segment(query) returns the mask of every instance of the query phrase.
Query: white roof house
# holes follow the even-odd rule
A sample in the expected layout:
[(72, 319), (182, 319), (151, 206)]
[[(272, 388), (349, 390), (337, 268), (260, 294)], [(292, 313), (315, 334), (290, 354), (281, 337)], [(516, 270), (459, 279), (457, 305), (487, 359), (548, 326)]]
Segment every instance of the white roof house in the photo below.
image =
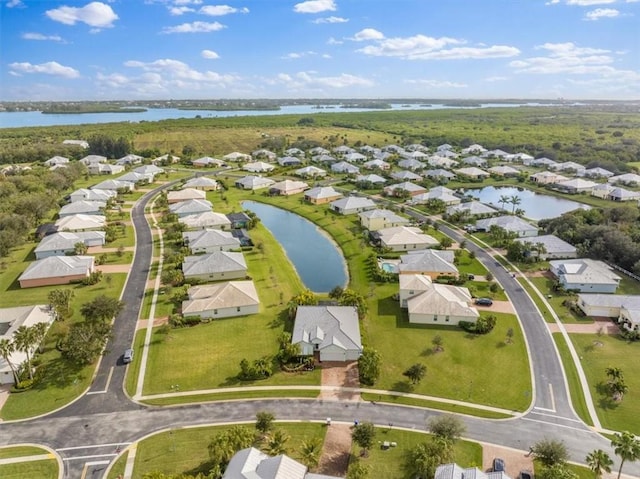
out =
[(123, 165), (111, 164), (106, 163), (92, 162), (87, 165), (87, 171), (91, 174), (99, 174), (110, 175), (122, 173), (125, 169)]
[(205, 229), (203, 230), (191, 231), (183, 232), (182, 235), (185, 245), (190, 249), (192, 254), (207, 253), (212, 253), (218, 251), (228, 251), (241, 248), (241, 244), (239, 239), (233, 236), (230, 232), (214, 229)]
[(209, 318), (221, 318), (241, 316), (258, 313), (260, 304), (259, 298), (253, 281), (247, 280), (245, 281), (231, 281), (212, 284), (193, 286), (187, 291), (188, 299), (182, 302), (182, 315), (187, 316), (199, 316)]
[(46, 166), (51, 166), (68, 164), (70, 160), (68, 158), (60, 156), (53, 156), (53, 157), (45, 161), (44, 164)]
[(417, 174), (410, 171), (403, 170), (399, 171), (392, 172), (390, 176), (396, 180), (405, 181), (422, 181), (423, 177)]
[(423, 250), (429, 248), (439, 245), (438, 240), (422, 232), (421, 228), (413, 227), (400, 226), (396, 227), (386, 228), (377, 231), (377, 236), (382, 247), (388, 248), (393, 251)]
[(623, 295), (601, 294), (578, 294), (577, 305), (587, 316), (616, 318), (618, 323), (627, 330), (634, 331), (640, 330), (640, 295)]
[(128, 154), (116, 160), (116, 164), (121, 165), (127, 165), (140, 164), (144, 158), (141, 156), (133, 154)]
[(172, 204), (192, 200), (206, 200), (206, 195), (205, 191), (192, 188), (184, 188), (180, 190), (174, 190), (167, 192), (167, 200), (168, 204)]
[(66, 145), (72, 145), (79, 146), (85, 149), (90, 147), (88, 142), (84, 140), (66, 139), (61, 142)]
[(529, 166), (543, 167), (551, 168), (555, 165), (559, 163), (551, 159), (545, 157), (541, 157), (530, 161)]
[(372, 169), (389, 170), (391, 165), (388, 163), (380, 159), (374, 159), (363, 163), (363, 167), (367, 169)]
[(457, 268), (454, 263), (454, 252), (451, 250), (443, 250), (427, 249), (417, 252), (411, 252), (400, 257), (401, 262), (398, 266), (398, 270), (400, 274), (417, 274), (426, 275), (434, 279), (440, 276), (453, 276), (457, 277), (459, 273)]
[(237, 162), (238, 161), (249, 161), (252, 159), (251, 155), (246, 154), (238, 152), (233, 152), (223, 156), (224, 160)]
[(331, 171), (335, 173), (354, 174), (358, 174), (360, 169), (352, 164), (345, 161), (340, 161), (342, 162), (335, 163), (331, 165)]
[(231, 222), (226, 215), (212, 211), (208, 211), (203, 213), (184, 216), (179, 218), (178, 221), (186, 226), (186, 228), (191, 230), (211, 228), (225, 230), (231, 229)]
[(555, 260), (549, 262), (550, 267), (550, 271), (559, 281), (566, 290), (576, 290), (583, 293), (604, 293), (613, 294), (617, 290), (621, 277), (612, 271), (614, 270), (604, 262), (585, 258), (577, 259)]
[(256, 158), (266, 158), (270, 160), (275, 160), (276, 156), (277, 157), (276, 153), (273, 152), (269, 150), (262, 148), (263, 149), (259, 149), (252, 151), (251, 156), (255, 157)]
[(512, 479), (503, 471), (484, 472), (477, 468), (463, 468), (454, 463), (439, 465), (436, 469), (434, 479)]
[(454, 191), (450, 189), (443, 186), (439, 186), (437, 187), (431, 188), (428, 192), (414, 196), (411, 200), (411, 204), (417, 204), (426, 203), (432, 200), (438, 200), (443, 202), (447, 205), (453, 205), (458, 204), (462, 201), (460, 198), (454, 195)]
[(108, 159), (104, 156), (98, 155), (88, 155), (79, 160), (79, 162), (87, 166), (91, 164), (100, 163), (106, 163)]
[(346, 215), (359, 213), (376, 207), (375, 203), (370, 199), (356, 196), (350, 196), (333, 201), (330, 204), (330, 209), (340, 214)]
[(202, 190), (216, 190), (219, 188), (219, 184), (216, 180), (203, 176), (199, 176), (201, 177), (192, 178), (184, 183), (182, 188), (185, 189), (190, 188)]
[(487, 170), (490, 174), (493, 174), (499, 176), (517, 176), (521, 173), (518, 169), (505, 165), (496, 166), (492, 167)]
[(305, 167), (295, 170), (295, 174), (299, 176), (312, 178), (325, 176), (327, 172), (325, 170), (312, 165), (310, 165)]
[(175, 214), (180, 218), (185, 216), (198, 214), (212, 211), (212, 203), (207, 200), (195, 199), (183, 201), (169, 205), (169, 209), (170, 213)]
[(152, 164), (163, 163), (167, 162), (170, 163), (175, 163), (179, 161), (180, 161), (180, 157), (172, 155), (167, 154), (154, 158), (151, 162)]
[(90, 187), (90, 189), (105, 190), (111, 190), (116, 191), (120, 189), (124, 189), (130, 191), (134, 189), (135, 185), (133, 182), (122, 181), (115, 179), (108, 179), (110, 180), (105, 180), (97, 184)]
[(374, 231), (391, 227), (394, 227), (408, 224), (410, 220), (397, 214), (392, 211), (384, 209), (372, 209), (374, 210), (369, 210), (359, 213), (361, 224), (364, 228), (370, 231)]
[(611, 190), (606, 198), (615, 201), (621, 201), (619, 202), (639, 200), (640, 196), (640, 192), (628, 190), (623, 188), (617, 187)]
[(573, 171), (577, 172), (585, 170), (586, 168), (585, 166), (575, 162), (569, 161), (567, 162), (558, 163), (548, 166), (552, 169), (556, 171)]
[(191, 161), (192, 165), (196, 167), (209, 167), (211, 166), (216, 167), (220, 167), (225, 166), (225, 162), (219, 159), (214, 158), (206, 156)]
[(310, 148), (309, 153), (312, 155), (319, 155), (328, 154), (331, 152), (330, 151), (322, 147), (317, 146), (319, 147)]
[(336, 191), (333, 187), (330, 186), (326, 187), (318, 187), (307, 190), (304, 194), (304, 198), (308, 201), (315, 204), (320, 204), (329, 202), (337, 199), (343, 196), (340, 192)]
[(478, 157), (479, 156), (471, 156), (463, 159), (461, 161), (463, 164), (470, 165), (478, 167), (483, 167), (487, 165), (488, 163), (486, 159)]
[(424, 172), (424, 176), (431, 178), (437, 178), (452, 179), (456, 177), (457, 176), (453, 173), (447, 170), (443, 169), (432, 169)]
[(137, 184), (143, 182), (152, 182), (154, 177), (131, 171), (117, 178), (118, 181), (124, 181), (131, 182)]
[(451, 168), (459, 164), (459, 162), (455, 160), (442, 156), (440, 154), (436, 155), (431, 155), (427, 161), (429, 165), (433, 167), (444, 168)]
[(399, 196), (405, 193), (412, 197), (421, 194), (426, 193), (427, 189), (421, 186), (415, 184), (411, 182), (407, 181), (402, 183), (386, 186), (384, 189), (385, 193), (390, 195)]
[(360, 182), (364, 183), (379, 184), (384, 184), (388, 181), (386, 179), (378, 175), (374, 174), (370, 174), (368, 175), (360, 175), (356, 177), (356, 182), (360, 183)]
[(255, 162), (245, 163), (242, 167), (243, 170), (255, 173), (260, 173), (273, 171), (276, 167), (272, 164), (267, 163), (260, 161)]
[(333, 163), (337, 161), (338, 160), (334, 157), (328, 154), (321, 154), (312, 157), (312, 161), (319, 163)]
[(186, 256), (182, 264), (182, 270), (186, 279), (194, 278), (206, 281), (214, 281), (244, 278), (247, 273), (247, 266), (242, 252), (216, 251), (202, 255)]
[(90, 275), (94, 269), (94, 256), (49, 256), (42, 259), (32, 262), (18, 278), (21, 288), (67, 284), (75, 280), (80, 280)]
[(456, 174), (472, 178), (485, 178), (490, 177), (490, 173), (479, 168), (475, 167), (465, 167), (467, 168), (462, 168), (455, 170)]
[(544, 235), (531, 238), (517, 238), (515, 241), (525, 244), (527, 243), (533, 246), (541, 245), (544, 249), (544, 252), (539, 253), (534, 250), (531, 254), (544, 260), (562, 258), (576, 258), (577, 254), (577, 248), (554, 235)]
[(282, 181), (275, 183), (269, 189), (270, 193), (275, 193), (286, 196), (300, 193), (309, 188), (309, 185), (305, 182), (286, 179)]
[(455, 214), (459, 212), (463, 213), (469, 216), (473, 216), (486, 215), (498, 213), (498, 210), (488, 206), (478, 201), (472, 201), (468, 202), (465, 202), (447, 207), (446, 212), (447, 215), (451, 215)]
[(298, 148), (292, 147), (294, 148), (289, 148), (283, 152), (287, 155), (295, 157), (304, 157), (306, 153), (302, 150)]
[(516, 233), (518, 237), (532, 237), (538, 235), (538, 228), (530, 223), (516, 216), (506, 215), (478, 220), (476, 223), (476, 229), (480, 231), (489, 231), (492, 226), (497, 226), (509, 232)]
[(84, 200), (70, 203), (64, 206), (59, 210), (58, 214), (60, 218), (67, 216), (79, 214), (92, 215), (102, 215), (104, 210), (106, 207), (106, 202), (100, 201), (85, 201)]
[(139, 174), (149, 177), (151, 181), (159, 174), (164, 173), (164, 169), (161, 168), (154, 165), (143, 165), (133, 169), (132, 171)]
[(84, 243), (87, 247), (96, 246), (101, 246), (105, 244), (106, 233), (102, 231), (88, 231), (86, 232), (60, 232), (45, 236), (40, 242), (34, 251), (36, 259), (42, 259), (49, 256), (63, 256), (74, 252), (76, 243)]
[(410, 159), (400, 160), (398, 163), (398, 167), (408, 170), (414, 171), (424, 169), (427, 165), (427, 164), (411, 157)]
[(352, 306), (298, 306), (296, 314), (292, 336), (292, 344), (300, 344), (301, 355), (312, 355), (317, 352), (321, 361), (356, 361), (362, 353), (362, 347), (357, 309)]
[(236, 187), (247, 190), (256, 190), (270, 187), (276, 182), (271, 179), (258, 176), (249, 175), (235, 181), (235, 185)]
[(461, 150), (462, 155), (463, 154), (481, 154), (486, 152), (488, 150), (479, 144), (473, 144)]
[(640, 175), (635, 174), (631, 173), (622, 174), (610, 177), (607, 181), (612, 184), (618, 183), (622, 184), (633, 185), (640, 185)]
[(615, 175), (610, 171), (600, 167), (593, 167), (595, 168), (583, 169), (578, 172), (579, 176), (589, 177), (596, 178), (609, 178)]
[[(0, 339), (13, 340), (14, 334), (20, 326), (31, 327), (39, 323), (46, 323), (49, 327), (54, 320), (54, 316), (53, 312), (48, 305), (33, 305), (29, 306), (24, 306), (0, 309)], [(4, 358), (0, 357), (0, 385), (8, 384), (12, 384), (15, 382), (12, 371), (12, 367), (17, 370), (27, 359), (26, 352), (15, 350), (9, 357), (10, 365)], [(33, 345), (32, 353), (40, 345)]]
[(78, 214), (74, 215), (66, 216), (56, 221), (55, 224), (57, 231), (76, 231), (99, 230), (104, 229), (106, 222), (106, 217), (101, 215), (91, 215)]
[(367, 160), (366, 156), (358, 152), (350, 152), (352, 153), (345, 154), (344, 157), (345, 160), (351, 163), (355, 162), (359, 162)]
[(591, 192), (593, 188), (598, 184), (590, 180), (586, 180), (579, 178), (575, 178), (573, 179), (554, 183), (557, 187), (567, 191), (575, 193), (586, 192)]

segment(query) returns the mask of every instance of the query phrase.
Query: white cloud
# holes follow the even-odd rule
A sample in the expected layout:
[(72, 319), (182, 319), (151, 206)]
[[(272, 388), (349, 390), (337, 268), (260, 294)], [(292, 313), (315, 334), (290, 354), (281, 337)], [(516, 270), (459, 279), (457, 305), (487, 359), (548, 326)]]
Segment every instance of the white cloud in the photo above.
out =
[(228, 5), (208, 5), (200, 8), (199, 13), (210, 16), (222, 16), (235, 13), (248, 13), (249, 9), (245, 7), (241, 9), (236, 8)]
[(285, 86), (288, 90), (293, 92), (314, 90), (318, 91), (326, 88), (339, 89), (351, 87), (369, 87), (374, 86), (374, 82), (368, 79), (354, 75), (345, 73), (335, 76), (318, 76), (317, 72), (309, 71), (297, 72), (294, 76), (284, 73), (280, 73), (274, 78), (265, 80), (266, 83), (273, 85), (280, 84)]
[(341, 23), (345, 23), (349, 21), (350, 20), (342, 17), (333, 16), (329, 16), (331, 17), (327, 17), (319, 18), (313, 21), (313, 23), (318, 24), (328, 24)]
[(448, 81), (433, 80), (423, 79), (418, 79), (416, 80), (406, 80), (405, 83), (411, 84), (415, 84), (428, 87), (435, 88), (467, 88), (468, 86), (467, 84)]
[(219, 57), (218, 53), (217, 53), (214, 51), (206, 49), (205, 49), (201, 51), (201, 56), (206, 59), (218, 59)]
[(93, 27), (102, 28), (112, 27), (114, 21), (119, 18), (109, 5), (101, 2), (92, 2), (80, 8), (75, 7), (63, 6), (58, 8), (46, 11), (46, 15), (52, 20), (68, 25), (75, 25), (78, 21)]
[(489, 82), (494, 82), (505, 81), (509, 79), (508, 77), (504, 76), (492, 76), (484, 79), (484, 81)]
[(610, 66), (614, 61), (608, 50), (592, 48), (581, 48), (570, 42), (557, 44), (547, 43), (535, 48), (546, 51), (548, 56), (533, 57), (511, 62), (510, 66), (520, 73), (547, 74), (608, 74), (616, 69)]
[(614, 18), (620, 15), (620, 13), (618, 10), (609, 8), (597, 8), (597, 9), (590, 11), (585, 14), (585, 20), (592, 21), (596, 21), (602, 18)]
[(185, 23), (171, 27), (167, 27), (163, 28), (162, 33), (170, 34), (175, 33), (197, 33), (218, 31), (226, 27), (218, 22), (208, 22), (196, 21), (191, 23)]
[(615, 0), (567, 0), (567, 5), (585, 6), (602, 5), (615, 3), (617, 1)]
[(294, 11), (297, 13), (320, 13), (326, 11), (335, 11), (337, 7), (336, 6), (334, 0), (308, 0), (294, 5)]
[(46, 35), (39, 33), (33, 32), (24, 33), (21, 37), (26, 40), (49, 41), (61, 42), (63, 41), (61, 37), (57, 35)]
[(304, 51), (302, 52), (292, 52), (285, 55), (280, 58), (283, 59), (289, 60), (293, 59), (297, 59), (309, 56), (313, 56), (317, 55), (317, 53), (313, 51)]
[(173, 3), (176, 5), (198, 5), (203, 3), (203, 1), (201, 0), (173, 0)]
[(195, 9), (185, 6), (171, 6), (173, 7), (168, 7), (169, 9), (170, 14), (174, 16), (178, 16), (182, 15), (186, 13), (195, 12)]
[(7, 8), (21, 7), (24, 6), (21, 0), (8, 0), (5, 5), (6, 5)]
[[(141, 69), (142, 75), (129, 78), (123, 75), (116, 74), (115, 78), (128, 78), (127, 82), (121, 81), (122, 85), (133, 85), (137, 87), (143, 87), (145, 82), (149, 83), (152, 89), (164, 91), (173, 88), (199, 91), (203, 89), (214, 87), (219, 88), (226, 88), (239, 80), (237, 76), (210, 71), (199, 71), (192, 68), (187, 64), (181, 61), (173, 59), (159, 59), (152, 62), (142, 62), (133, 60), (123, 63), (127, 68)], [(112, 81), (114, 75), (100, 77), (105, 81)]]
[(384, 34), (374, 29), (370, 28), (366, 28), (358, 32), (357, 32), (351, 40), (356, 41), (380, 40), (385, 39)]
[(340, 45), (344, 43), (343, 41), (335, 39), (334, 37), (330, 37), (327, 42), (327, 44), (332, 45)]
[(80, 75), (78, 71), (71, 67), (64, 66), (54, 61), (38, 64), (32, 64), (28, 62), (17, 62), (9, 64), (11, 71), (15, 73), (39, 73), (46, 74), (68, 78), (78, 78)]

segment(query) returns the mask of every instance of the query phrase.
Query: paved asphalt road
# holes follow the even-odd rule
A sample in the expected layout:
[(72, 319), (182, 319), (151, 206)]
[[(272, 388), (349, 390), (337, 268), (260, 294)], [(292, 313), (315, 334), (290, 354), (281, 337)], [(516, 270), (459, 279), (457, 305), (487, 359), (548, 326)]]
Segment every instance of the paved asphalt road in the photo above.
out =
[[(144, 218), (144, 206), (152, 195), (147, 193), (134, 208), (132, 215), (137, 234), (136, 257), (123, 297), (128, 306), (115, 321), (114, 336), (102, 361), (89, 393), (64, 409), (48, 416), (27, 421), (0, 424), (0, 445), (28, 442), (46, 444), (59, 452), (65, 461), (65, 477), (101, 477), (107, 463), (115, 457), (120, 448), (152, 432), (191, 425), (241, 421), (253, 422), (257, 411), (270, 410), (280, 419), (324, 421), (329, 416), (335, 421), (369, 420), (377, 424), (424, 430), (426, 418), (442, 413), (430, 410), (365, 402), (358, 403), (297, 399), (235, 401), (164, 408), (146, 407), (130, 402), (122, 390), (125, 370), (121, 363), (122, 351), (131, 344), (152, 253), (151, 232)], [(484, 251), (468, 241), (468, 246), (503, 285), (514, 305), (523, 324), (533, 363), (533, 374), (535, 383), (534, 406), (524, 417), (507, 420), (489, 420), (466, 416), (467, 438), (525, 450), (539, 439), (552, 438), (566, 442), (572, 460), (582, 462), (589, 451), (599, 448), (610, 451), (609, 441), (593, 432), (577, 419), (571, 408), (560, 364), (544, 321), (518, 283)], [(624, 471), (640, 477), (640, 464), (627, 464)], [(459, 240), (460, 234), (443, 226), (444, 232)]]

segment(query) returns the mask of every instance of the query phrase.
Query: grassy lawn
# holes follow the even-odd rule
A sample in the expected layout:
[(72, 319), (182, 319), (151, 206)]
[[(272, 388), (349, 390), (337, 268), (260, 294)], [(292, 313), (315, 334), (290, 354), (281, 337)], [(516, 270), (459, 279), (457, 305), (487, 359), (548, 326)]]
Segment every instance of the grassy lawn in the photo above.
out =
[(0, 476), (4, 479), (22, 479), (27, 478), (50, 479), (58, 479), (58, 462), (52, 459), (35, 461), (0, 465)]
[(0, 448), (0, 459), (19, 457), (36, 455), (47, 454), (49, 452), (37, 446), (9, 446)]
[(490, 283), (485, 281), (467, 281), (465, 285), (470, 291), (473, 297), (488, 297), (495, 300), (503, 301), (507, 301), (508, 299), (503, 289), (499, 287), (497, 292), (494, 293), (490, 291)]
[(553, 280), (546, 277), (535, 277), (530, 279), (531, 281), (536, 287), (545, 297), (563, 323), (586, 324), (594, 323), (592, 319), (588, 317), (580, 315), (563, 305), (564, 301), (572, 301), (576, 299), (575, 295), (563, 294), (553, 290)]
[[(632, 366), (640, 357), (640, 343), (630, 343), (616, 336), (581, 334), (570, 334), (571, 338), (581, 359), (582, 365), (587, 378), (598, 415), (603, 427), (618, 431), (628, 430), (636, 435), (640, 434), (640, 388), (640, 377)], [(605, 389), (606, 378), (605, 371), (606, 367), (618, 367), (622, 369), (626, 383), (629, 389), (622, 402), (617, 403), (612, 401), (610, 395)]]
[(488, 271), (477, 258), (470, 258), (468, 250), (462, 250), (462, 253), (456, 264), (460, 273), (466, 273), (480, 276), (484, 276)]
[(125, 383), (125, 391), (131, 396), (135, 395), (139, 371), (142, 359), (144, 341), (146, 330), (138, 330), (135, 335), (132, 347), (134, 350), (134, 355), (133, 360), (127, 367)]
[(577, 414), (586, 424), (593, 425), (587, 408), (583, 391), (581, 385), (576, 367), (565, 340), (561, 333), (553, 333), (552, 336), (558, 348), (568, 382), (571, 399), (573, 407)]
[(288, 390), (265, 389), (256, 391), (224, 392), (207, 394), (196, 394), (188, 396), (173, 396), (165, 398), (150, 399), (142, 401), (143, 403), (154, 406), (162, 406), (182, 404), (187, 404), (197, 402), (207, 402), (222, 401), (240, 399), (258, 399), (283, 397), (292, 398), (317, 398), (319, 394), (319, 390), (287, 389)]
[(133, 251), (125, 251), (121, 253), (116, 252), (112, 253), (99, 253), (94, 256), (97, 257), (103, 257), (105, 262), (101, 263), (105, 265), (116, 264), (131, 264), (133, 260)]
[(104, 245), (111, 248), (117, 248), (121, 246), (128, 247), (135, 246), (135, 240), (134, 229), (131, 224), (125, 224), (122, 228), (118, 228), (115, 236), (115, 240)]

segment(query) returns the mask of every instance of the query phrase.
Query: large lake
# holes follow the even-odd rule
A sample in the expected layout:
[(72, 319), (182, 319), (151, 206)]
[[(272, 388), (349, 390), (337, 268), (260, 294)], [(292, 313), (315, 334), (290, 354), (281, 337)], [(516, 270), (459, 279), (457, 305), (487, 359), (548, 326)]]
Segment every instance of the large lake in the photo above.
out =
[[(554, 196), (537, 193), (530, 190), (522, 189), (515, 187), (499, 187), (489, 186), (481, 189), (469, 189), (465, 190), (466, 194), (478, 198), (481, 202), (499, 209), (503, 207), (499, 200), (503, 196), (517, 196), (521, 199), (521, 203), (515, 208), (524, 210), (524, 216), (529, 219), (536, 220), (558, 217), (564, 213), (580, 208), (588, 210), (589, 206), (570, 200)], [(512, 206), (509, 202), (503, 206), (510, 213), (512, 210)]]
[(345, 259), (336, 244), (313, 223), (298, 215), (276, 207), (252, 201), (245, 201), (241, 203), (243, 208), (254, 212), (260, 219), (262, 223), (280, 243), (292, 263), (305, 286), (312, 291), (320, 293), (330, 292), (336, 286), (346, 287), (348, 279), (347, 267)]
[[(152, 122), (170, 119), (189, 118), (201, 117), (206, 118), (246, 116), (280, 115), (291, 114), (310, 114), (326, 112), (337, 112), (388, 111), (368, 108), (341, 108), (337, 105), (324, 106), (320, 109), (313, 105), (286, 105), (277, 110), (249, 110), (237, 111), (187, 110), (155, 108), (142, 112), (128, 113), (94, 113), (72, 114), (43, 114), (39, 111), (19, 112), (0, 112), (0, 128), (88, 124), (122, 122), (138, 122), (145, 121)], [(460, 108), (464, 109), (506, 107), (533, 106), (558, 106), (553, 104), (533, 103), (483, 103), (475, 107), (466, 107), (450, 106), (443, 104), (392, 104), (391, 110), (430, 110)]]

